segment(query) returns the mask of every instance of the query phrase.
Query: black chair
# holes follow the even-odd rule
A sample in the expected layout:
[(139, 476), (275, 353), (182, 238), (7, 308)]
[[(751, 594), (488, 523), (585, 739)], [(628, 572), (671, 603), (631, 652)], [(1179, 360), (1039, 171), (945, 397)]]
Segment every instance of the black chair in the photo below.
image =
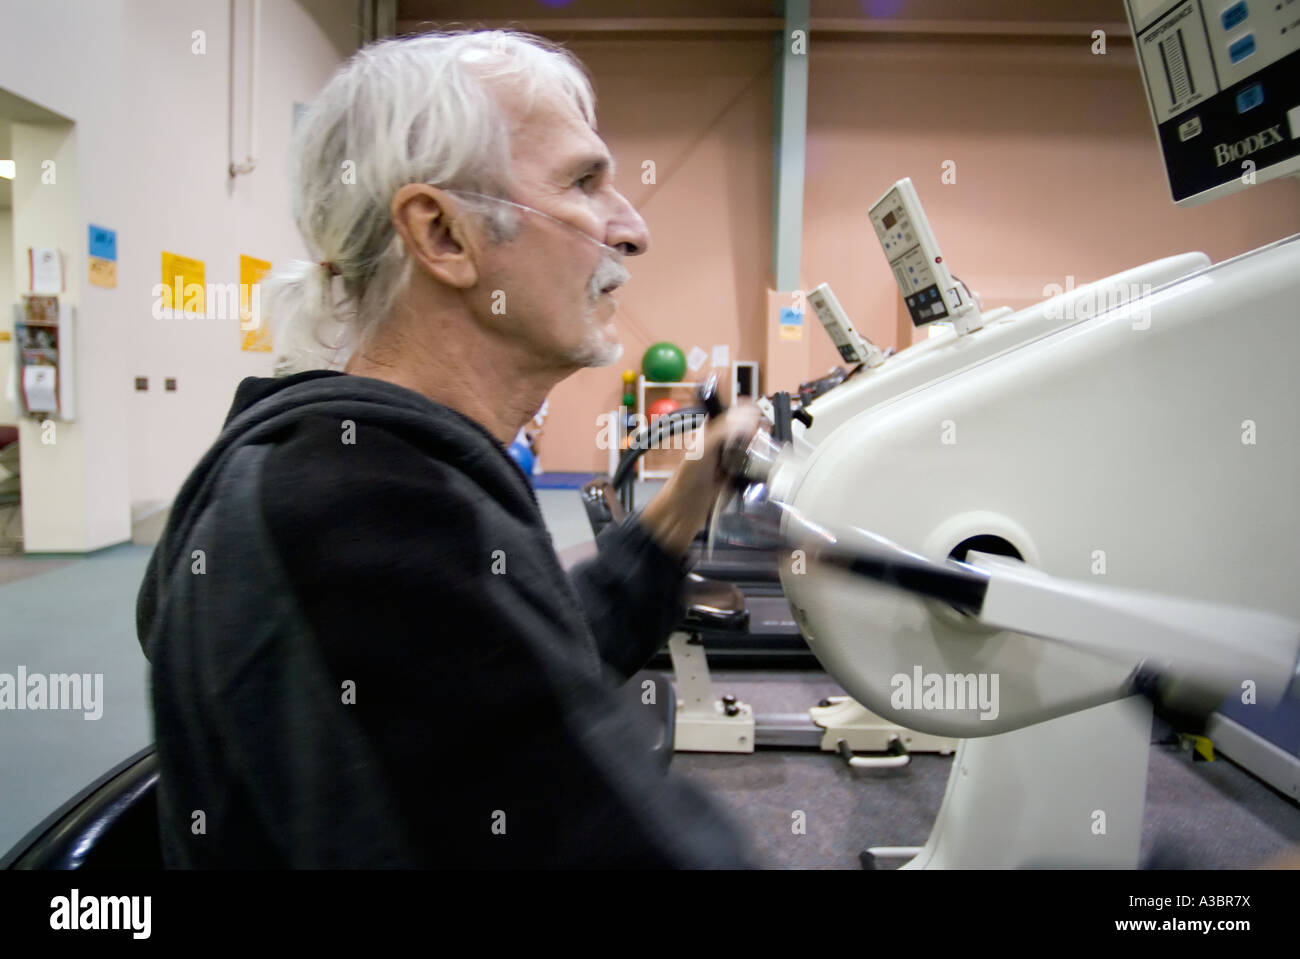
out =
[(77, 870), (154, 870), (162, 868), (156, 792), (159, 770), (153, 744), (106, 772), (33, 829), (0, 859), (0, 869)]

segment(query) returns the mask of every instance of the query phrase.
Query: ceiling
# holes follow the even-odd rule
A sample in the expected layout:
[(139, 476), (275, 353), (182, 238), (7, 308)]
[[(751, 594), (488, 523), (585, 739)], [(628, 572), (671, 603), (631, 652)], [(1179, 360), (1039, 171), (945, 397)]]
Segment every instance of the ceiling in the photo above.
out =
[[(624, 32), (635, 30), (675, 32), (685, 30), (757, 31), (780, 29), (783, 5), (777, 0), (474, 0), (396, 0), (398, 33), (414, 32), (445, 24), (501, 26), (505, 24), (546, 33), (548, 28), (564, 32)], [(873, 32), (903, 29), (924, 33), (929, 27), (945, 33), (962, 24), (971, 24), (977, 32), (1052, 33), (1052, 26), (1073, 28), (1082, 24), (1109, 30), (1125, 22), (1123, 0), (1075, 0), (1052, 2), (1041, 0), (867, 0), (810, 0), (812, 25), (833, 32)]]
[(67, 118), (12, 93), (0, 87), (0, 118), (13, 122), (38, 123), (69, 122)]

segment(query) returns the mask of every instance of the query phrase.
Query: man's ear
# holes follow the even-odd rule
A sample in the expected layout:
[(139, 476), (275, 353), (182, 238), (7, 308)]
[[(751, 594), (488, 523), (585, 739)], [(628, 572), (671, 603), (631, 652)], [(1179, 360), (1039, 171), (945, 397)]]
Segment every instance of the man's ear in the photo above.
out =
[(394, 196), (391, 206), (393, 223), (415, 263), (422, 269), (446, 285), (460, 289), (468, 289), (478, 281), (478, 237), (455, 202), (446, 192), (425, 184), (412, 183), (402, 186)]

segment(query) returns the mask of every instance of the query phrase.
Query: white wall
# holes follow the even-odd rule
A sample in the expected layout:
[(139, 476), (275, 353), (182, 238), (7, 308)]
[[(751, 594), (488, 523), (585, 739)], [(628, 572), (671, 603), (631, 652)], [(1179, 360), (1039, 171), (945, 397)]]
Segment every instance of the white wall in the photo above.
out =
[[(12, 215), (10, 209), (0, 209), (0, 329), (12, 333), (10, 307), (17, 295), (14, 278), (14, 268), (12, 246)], [(0, 342), (0, 425), (13, 425), (16, 421), (15, 406), (4, 397), (11, 370), (13, 344), (11, 340)], [(3, 149), (4, 158), (9, 160), (7, 137)]]
[[(126, 473), (120, 457), (97, 457), (104, 446), (104, 431), (112, 428), (114, 411), (107, 403), (83, 403), (97, 394), (83, 385), (102, 378), (105, 371), (88, 365), (84, 376), (68, 352), (72, 345), (60, 331), (60, 398), (72, 400), (77, 414), (72, 422), (55, 421), (51, 429), (28, 417), (19, 421), (22, 467), (22, 510), (25, 549), (32, 552), (75, 551), (121, 541), (113, 537), (122, 524), (122, 505), (126, 492)], [(66, 241), (77, 233), (78, 160), (75, 127), (70, 123), (37, 124), (16, 122), (11, 125), (11, 152), (18, 171), (13, 182), (13, 252), (20, 293), (28, 287), (28, 248), (56, 247), (65, 250), (65, 291), (60, 300), (64, 309), (80, 310), (80, 288), (73, 280), (82, 260)], [(104, 332), (78, 318), (75, 348), (95, 351), (104, 339)], [(64, 394), (65, 375), (75, 384), (74, 397)]]
[[(48, 0), (42, 3), (0, 0), (0, 87), (71, 119), (76, 125), (68, 171), (59, 163), (59, 183), (76, 199), (73, 219), (44, 227), (68, 257), (68, 301), (79, 305), (78, 423), (59, 427), (60, 453), (41, 445), (34, 425), (24, 429), (23, 476), (47, 491), (38, 509), (23, 512), (28, 551), (88, 550), (130, 539), (130, 503), (169, 500), (218, 432), (239, 379), (270, 373), (271, 354), (241, 353), (237, 320), (154, 320), (151, 307), (163, 249), (205, 261), (207, 283), (237, 283), (240, 252), (275, 262), (305, 255), (290, 218), (285, 163), (294, 102), (308, 100), (356, 45), (356, 4), (348, 0), (263, 0), (258, 134), (261, 160), (255, 172), (232, 183), (227, 176), (230, 0)], [(87, 224), (118, 230), (118, 287), (109, 291), (86, 283)], [(245, 50), (250, 0), (236, 0), (235, 147), (241, 160), (246, 146)], [(15, 202), (15, 263), (36, 240), (19, 232), (20, 212)], [(135, 376), (149, 377), (148, 393), (133, 392)], [(197, 30), (204, 31), (206, 53), (193, 53)], [(164, 377), (178, 378), (178, 393), (163, 392)]]

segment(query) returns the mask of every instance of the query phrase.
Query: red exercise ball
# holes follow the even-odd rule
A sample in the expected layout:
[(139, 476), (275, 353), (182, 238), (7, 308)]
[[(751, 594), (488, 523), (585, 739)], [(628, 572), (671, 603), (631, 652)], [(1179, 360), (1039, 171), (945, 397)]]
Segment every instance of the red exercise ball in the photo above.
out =
[(662, 398), (649, 405), (647, 411), (651, 424), (661, 416), (674, 412), (680, 409), (680, 404), (676, 401), (670, 398)]

